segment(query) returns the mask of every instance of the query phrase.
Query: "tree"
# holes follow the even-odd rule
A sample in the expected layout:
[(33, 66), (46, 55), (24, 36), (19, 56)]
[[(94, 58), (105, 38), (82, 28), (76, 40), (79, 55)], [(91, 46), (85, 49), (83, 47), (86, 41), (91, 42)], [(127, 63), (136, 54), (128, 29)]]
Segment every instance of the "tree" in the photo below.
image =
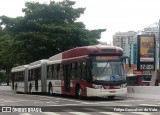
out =
[(93, 45), (98, 43), (98, 39), (100, 39), (101, 33), (105, 31), (105, 29), (90, 30), (86, 29), (84, 24), (81, 22), (75, 22), (85, 10), (85, 8), (73, 8), (75, 2), (73, 1), (65, 0), (61, 2), (52, 1), (50, 4), (41, 4), (37, 2), (26, 2), (25, 4), (26, 8), (22, 9), (25, 15), (22, 17), (11, 18), (6, 16), (1, 16), (0, 19), (0, 42), (1, 47), (0, 52), (0, 57), (1, 55), (0, 62), (6, 69), (10, 68), (16, 65), (26, 64), (40, 59), (47, 58), (56, 54), (72, 48), (89, 45)]

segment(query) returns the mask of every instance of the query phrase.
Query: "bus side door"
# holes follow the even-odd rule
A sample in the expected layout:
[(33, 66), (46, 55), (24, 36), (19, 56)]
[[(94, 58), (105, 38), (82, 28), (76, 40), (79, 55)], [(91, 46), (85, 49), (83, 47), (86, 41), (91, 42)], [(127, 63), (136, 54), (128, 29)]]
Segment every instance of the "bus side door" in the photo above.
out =
[(64, 82), (65, 92), (70, 92), (70, 84), (71, 70), (71, 65), (70, 64), (66, 64), (65, 66), (64, 64)]

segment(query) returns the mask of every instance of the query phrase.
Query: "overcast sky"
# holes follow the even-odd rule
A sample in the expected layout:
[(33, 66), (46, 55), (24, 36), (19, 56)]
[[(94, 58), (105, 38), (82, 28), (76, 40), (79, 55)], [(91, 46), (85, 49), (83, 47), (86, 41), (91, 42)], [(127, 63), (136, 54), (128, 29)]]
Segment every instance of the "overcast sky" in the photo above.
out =
[[(78, 18), (78, 21), (82, 21), (86, 26), (87, 29), (104, 29), (102, 28), (108, 29), (102, 35), (100, 41), (106, 42), (108, 43), (112, 42), (112, 37), (115, 33), (116, 32), (124, 32), (132, 30), (135, 31), (142, 30), (142, 29), (151, 25), (154, 23), (159, 21), (160, 17), (160, 1), (158, 0), (74, 0), (72, 1), (76, 1), (76, 7), (82, 7), (86, 8), (86, 9), (83, 15), (82, 14), (79, 20)], [(49, 3), (50, 0), (0, 0), (0, 16), (5, 15), (11, 17), (23, 16), (22, 10), (25, 6), (25, 1), (32, 1), (44, 3)], [(63, 1), (61, 0), (54, 0), (57, 1)]]

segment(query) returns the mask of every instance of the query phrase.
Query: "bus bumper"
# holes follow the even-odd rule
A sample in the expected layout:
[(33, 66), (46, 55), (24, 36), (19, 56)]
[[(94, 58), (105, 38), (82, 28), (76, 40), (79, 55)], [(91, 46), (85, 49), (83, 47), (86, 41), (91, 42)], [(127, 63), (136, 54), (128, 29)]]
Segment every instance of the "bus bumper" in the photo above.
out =
[(127, 93), (127, 88), (113, 89), (100, 89), (88, 88), (87, 86), (87, 96), (90, 97), (98, 97), (113, 96), (125, 96)]

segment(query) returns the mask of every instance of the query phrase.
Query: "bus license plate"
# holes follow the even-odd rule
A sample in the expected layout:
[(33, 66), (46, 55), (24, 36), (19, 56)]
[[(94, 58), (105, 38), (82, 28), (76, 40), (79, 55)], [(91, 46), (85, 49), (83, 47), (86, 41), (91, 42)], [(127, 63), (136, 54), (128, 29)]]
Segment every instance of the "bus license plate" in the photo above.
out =
[(111, 93), (116, 93), (116, 91), (108, 91)]

